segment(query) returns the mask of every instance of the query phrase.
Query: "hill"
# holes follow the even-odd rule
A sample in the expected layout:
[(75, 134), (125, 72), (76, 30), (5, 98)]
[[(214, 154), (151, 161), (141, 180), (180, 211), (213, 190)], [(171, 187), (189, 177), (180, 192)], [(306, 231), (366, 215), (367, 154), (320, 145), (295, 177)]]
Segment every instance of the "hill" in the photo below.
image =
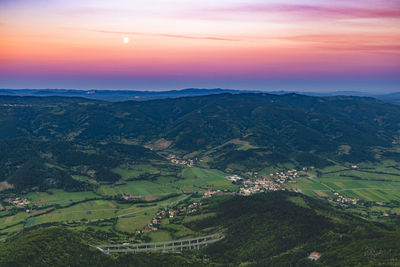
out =
[(88, 189), (92, 186), (82, 181), (72, 178), (77, 176), (109, 183), (117, 181), (122, 177), (111, 170), (123, 164), (135, 164), (157, 162), (165, 162), (165, 159), (148, 149), (141, 146), (115, 143), (81, 142), (55, 141), (48, 141), (32, 139), (25, 137), (11, 139), (0, 140), (0, 149), (2, 152), (0, 156), (0, 177), (4, 177), (7, 182), (12, 185), (15, 190), (20, 191), (34, 189), (44, 191), (50, 188), (60, 188), (70, 191), (78, 191)]
[[(70, 188), (80, 188), (80, 184), (69, 177), (74, 174), (82, 174), (83, 168), (94, 170), (96, 180), (117, 181), (119, 176), (109, 171), (125, 162), (122, 158), (138, 161), (163, 160), (158, 154), (142, 147), (152, 147), (162, 140), (165, 145), (161, 149), (166, 153), (195, 158), (205, 166), (227, 171), (256, 169), (287, 164), (299, 167), (307, 166), (326, 167), (334, 162), (349, 163), (380, 160), (385, 158), (398, 159), (395, 147), (399, 140), (400, 107), (371, 98), (341, 96), (321, 98), (294, 94), (279, 95), (259, 94), (220, 94), (206, 96), (156, 100), (143, 102), (131, 101), (114, 103), (89, 100), (82, 98), (44, 97), (20, 97), (0, 96), (0, 144), (4, 152), (2, 156), (1, 179), (6, 180), (22, 189), (27, 186)], [(42, 179), (38, 182), (27, 176), (31, 174)], [(49, 168), (49, 163), (60, 168)], [(30, 171), (32, 166), (36, 166), (35, 172)]]
[(343, 162), (373, 161), (380, 157), (374, 148), (390, 149), (398, 137), (398, 126), (400, 122), (400, 107), (388, 104), (372, 98), (342, 96), (321, 98), (294, 94), (279, 95), (259, 94), (219, 94), (206, 96), (156, 100), (142, 102), (132, 101), (112, 103), (67, 98), (0, 97), (1, 109), (3, 115), (0, 119), (0, 139), (26, 137), (44, 140), (62, 140), (74, 142), (98, 141), (129, 142), (140, 145), (151, 145), (161, 139), (168, 141), (170, 150), (182, 155), (195, 153), (197, 158), (212, 158), (215, 164), (224, 167), (241, 168), (253, 164), (255, 168), (267, 164), (282, 164), (290, 162), (296, 165), (315, 165), (321, 167), (329, 165), (331, 160)]

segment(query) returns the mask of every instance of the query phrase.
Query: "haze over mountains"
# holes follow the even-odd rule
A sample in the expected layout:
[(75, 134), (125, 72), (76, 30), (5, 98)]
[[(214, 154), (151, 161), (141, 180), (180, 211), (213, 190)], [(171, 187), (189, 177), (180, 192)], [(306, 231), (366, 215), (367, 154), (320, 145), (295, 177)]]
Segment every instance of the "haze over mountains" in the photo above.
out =
[(162, 91), (150, 91), (128, 90), (97, 90), (57, 89), (0, 89), (0, 95), (27, 96), (54, 96), (77, 97), (83, 97), (91, 99), (110, 101), (118, 101), (135, 100), (139, 101), (155, 99), (174, 98), (188, 96), (197, 96), (213, 94), (228, 93), (234, 94), (243, 93), (260, 93), (279, 94), (277, 95), (292, 93), (313, 96), (337, 96), (341, 95), (346, 96), (352, 96), (373, 97), (391, 103), (400, 104), (400, 92), (390, 93), (382, 93), (382, 94), (357, 91), (343, 91), (321, 92), (293, 91), (272, 91), (268, 92), (259, 90), (239, 90), (215, 88), (213, 89), (209, 89), (187, 88), (189, 89)]

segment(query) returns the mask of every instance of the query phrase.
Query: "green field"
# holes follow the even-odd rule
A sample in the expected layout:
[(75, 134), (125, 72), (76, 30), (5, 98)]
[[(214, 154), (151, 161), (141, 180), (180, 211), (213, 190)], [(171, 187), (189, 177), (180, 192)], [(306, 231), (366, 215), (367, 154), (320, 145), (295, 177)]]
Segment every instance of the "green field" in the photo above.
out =
[(221, 190), (226, 189), (231, 190), (235, 190), (239, 188), (237, 185), (233, 185), (230, 181), (225, 178), (228, 175), (218, 170), (210, 169), (203, 169), (195, 167), (190, 167), (192, 168), (187, 168), (183, 170), (182, 175), (183, 180), (178, 181), (177, 184), (185, 186), (185, 185), (204, 186), (210, 186), (215, 189), (219, 189)]
[(158, 242), (171, 241), (172, 239), (171, 234), (167, 231), (154, 231), (146, 234), (151, 240), (153, 242)]
[[(319, 197), (326, 195), (332, 197), (331, 191), (333, 190), (345, 196), (356, 198), (362, 200), (375, 202), (377, 201), (381, 202), (400, 201), (400, 169), (393, 162), (387, 161), (380, 165), (364, 163), (359, 165), (355, 170), (348, 166), (343, 166), (337, 165), (328, 167), (324, 169), (320, 170), (320, 174), (312, 179), (308, 178), (302, 178), (298, 179), (297, 184), (292, 186), (292, 188), (297, 188), (306, 194)], [(311, 173), (317, 174), (317, 170)]]
[(79, 221), (83, 219), (90, 220), (102, 219), (115, 217), (118, 210), (116, 203), (111, 201), (101, 200), (95, 200), (77, 204), (66, 208), (54, 210), (53, 212), (28, 219), (27, 226), (33, 226), (33, 225), (51, 222), (70, 222)]
[(150, 196), (159, 197), (169, 195), (169, 194), (180, 193), (179, 188), (170, 184), (164, 184), (143, 180), (139, 180), (137, 181), (130, 181), (125, 184), (121, 185), (103, 185), (98, 188), (98, 193), (107, 196), (113, 196), (125, 194), (130, 194), (134, 196)]
[(67, 192), (58, 189), (54, 189), (47, 192), (33, 192), (26, 195), (27, 198), (34, 204), (38, 206), (45, 206), (57, 204), (63, 206), (70, 204), (74, 202), (81, 201), (87, 199), (99, 198), (95, 193), (90, 191), (78, 192)]
[[(117, 218), (116, 230), (127, 232), (132, 232), (146, 225), (159, 208), (172, 205), (185, 199), (189, 196), (180, 196), (169, 198), (165, 200), (149, 204), (124, 204), (111, 200), (90, 200), (79, 203), (73, 203), (67, 207), (50, 207), (39, 210), (35, 210), (31, 213), (27, 213), (23, 211), (18, 212), (17, 214), (0, 218), (0, 233), (9, 233), (20, 230), (24, 227), (29, 227), (41, 224), (58, 222), (65, 223), (83, 223), (109, 219)], [(57, 192), (56, 197), (59, 194), (63, 196), (65, 192)], [(42, 195), (47, 200), (49, 195)], [(37, 193), (36, 198), (41, 194)]]
[(137, 230), (140, 230), (149, 223), (154, 216), (158, 209), (158, 207), (154, 207), (154, 208), (137, 214), (125, 217), (120, 218), (119, 217), (116, 225), (116, 229), (119, 231), (124, 232), (133, 233)]
[[(171, 170), (166, 169), (156, 170), (154, 166), (144, 165), (136, 165), (132, 167), (115, 169), (124, 179), (114, 184), (94, 184), (95, 191), (75, 192), (66, 192), (62, 190), (50, 190), (46, 192), (32, 192), (23, 196), (37, 206), (31, 214), (21, 210), (15, 214), (6, 210), (0, 211), (0, 233), (6, 234), (21, 230), (24, 228), (46, 223), (73, 223), (83, 227), (89, 222), (101, 222), (114, 220), (114, 224), (103, 228), (112, 231), (134, 233), (148, 224), (151, 219), (160, 207), (171, 205), (187, 197), (183, 193), (188, 194), (199, 192), (203, 192), (208, 188), (224, 190), (236, 190), (240, 187), (233, 184), (224, 177), (228, 175), (218, 170), (195, 167), (185, 167), (175, 176), (171, 175)], [(309, 172), (315, 176), (308, 177), (304, 174), (293, 183), (284, 185), (288, 189), (295, 189), (307, 195), (325, 198), (335, 198), (333, 192), (337, 192), (345, 196), (359, 199), (364, 201), (390, 203), (394, 200), (400, 201), (400, 169), (392, 162), (386, 162), (382, 165), (359, 164), (357, 170), (347, 166), (336, 165), (320, 170)], [(167, 219), (163, 222), (161, 231), (146, 234), (152, 240), (163, 240), (169, 238), (180, 238), (193, 234), (181, 223), (174, 223)], [(393, 213), (400, 212), (396, 207), (374, 205), (369, 210), (353, 207), (349, 208), (364, 216), (369, 213), (381, 215), (385, 212)], [(143, 201), (153, 201), (146, 204), (117, 202), (113, 197), (129, 194)], [(184, 223), (206, 218), (214, 214), (201, 214), (182, 218)], [(155, 176), (148, 180), (138, 179), (131, 179), (144, 174)], [(180, 195), (160, 201), (158, 200), (163, 197), (167, 197), (173, 194)], [(304, 203), (297, 203), (298, 199), (294, 199), (295, 204), (304, 205)]]

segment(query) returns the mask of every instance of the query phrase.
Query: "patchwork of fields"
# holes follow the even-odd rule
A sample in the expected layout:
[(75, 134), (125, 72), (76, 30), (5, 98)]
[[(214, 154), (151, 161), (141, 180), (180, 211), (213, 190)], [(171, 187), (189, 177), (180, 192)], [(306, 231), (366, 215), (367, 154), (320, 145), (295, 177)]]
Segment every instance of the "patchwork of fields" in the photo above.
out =
[[(50, 223), (66, 223), (84, 228), (86, 223), (104, 222), (110, 221), (106, 227), (92, 226), (102, 230), (106, 229), (124, 233), (134, 233), (146, 226), (160, 207), (171, 205), (187, 198), (193, 193), (202, 193), (209, 188), (223, 190), (238, 190), (239, 186), (226, 179), (227, 174), (217, 170), (194, 167), (182, 169), (176, 176), (172, 175), (175, 170), (166, 169), (158, 170), (153, 166), (140, 165), (126, 169), (114, 169), (124, 178), (116, 184), (97, 184), (94, 191), (76, 192), (66, 192), (62, 190), (50, 190), (46, 192), (33, 192), (20, 196), (28, 199), (36, 208), (28, 213), (22, 210), (16, 213), (6, 209), (0, 210), (0, 235), (6, 236), (11, 233), (19, 231), (27, 227)], [(361, 165), (356, 168), (338, 165), (310, 172), (311, 177), (304, 175), (297, 179), (297, 183), (288, 185), (287, 188), (297, 189), (305, 194), (316, 197), (335, 198), (333, 192), (337, 192), (344, 196), (372, 202), (390, 203), (394, 201), (400, 201), (400, 169), (392, 162), (386, 162), (386, 164), (377, 166), (371, 165)], [(180, 224), (170, 223), (166, 221), (163, 230), (146, 234), (151, 240), (162, 241), (189, 235), (190, 231)], [(378, 205), (372, 206), (368, 212), (379, 214), (389, 211), (396, 212), (399, 207), (383, 207)], [(126, 203), (116, 200), (125, 194), (144, 201), (152, 201), (147, 203)], [(184, 218), (187, 222), (197, 218)], [(359, 209), (359, 213), (366, 214), (365, 210)], [(209, 215), (198, 215), (200, 219)], [(145, 177), (151, 177), (147, 181)]]
[(331, 166), (318, 172), (313, 172), (314, 180), (307, 177), (300, 178), (294, 187), (298, 188), (304, 193), (312, 196), (323, 197), (334, 197), (331, 190), (333, 190), (345, 196), (362, 200), (380, 202), (400, 201), (400, 171), (393, 162), (386, 162), (382, 165), (361, 165), (354, 169), (342, 166)]
[[(230, 189), (234, 190), (238, 188), (225, 178), (226, 174), (216, 170), (209, 170), (197, 168), (186, 168), (176, 177), (172, 177), (170, 171), (166, 170), (160, 171), (146, 165), (141, 165), (129, 170), (121, 169), (114, 170), (121, 174), (125, 181), (114, 184), (98, 184), (95, 191), (75, 192), (66, 192), (62, 190), (50, 190), (46, 192), (32, 192), (22, 196), (30, 201), (37, 208), (28, 213), (23, 210), (13, 214), (6, 210), (0, 211), (0, 234), (7, 234), (40, 224), (53, 223), (67, 223), (72, 224), (116, 219), (115, 230), (122, 232), (132, 233), (144, 227), (161, 206), (167, 206), (187, 198), (189, 193), (204, 192), (209, 187), (215, 189)], [(113, 198), (120, 197), (125, 194), (130, 195), (138, 199), (152, 202), (147, 204), (119, 202)], [(146, 180), (136, 179), (142, 175), (156, 175), (155, 179)], [(152, 233), (156, 240), (162, 240), (166, 235)]]

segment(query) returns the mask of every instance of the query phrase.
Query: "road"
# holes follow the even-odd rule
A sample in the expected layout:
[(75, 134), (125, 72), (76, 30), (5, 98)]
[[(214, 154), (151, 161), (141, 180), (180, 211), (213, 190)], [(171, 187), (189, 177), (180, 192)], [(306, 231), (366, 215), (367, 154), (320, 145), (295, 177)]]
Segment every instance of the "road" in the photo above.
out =
[(224, 237), (221, 233), (217, 233), (217, 234), (187, 239), (178, 240), (163, 242), (140, 243), (136, 243), (132, 244), (131, 243), (117, 244), (99, 245), (94, 247), (106, 254), (113, 253), (140, 252), (163, 251), (173, 250), (194, 249), (198, 249), (203, 246), (217, 242), (223, 239)]

